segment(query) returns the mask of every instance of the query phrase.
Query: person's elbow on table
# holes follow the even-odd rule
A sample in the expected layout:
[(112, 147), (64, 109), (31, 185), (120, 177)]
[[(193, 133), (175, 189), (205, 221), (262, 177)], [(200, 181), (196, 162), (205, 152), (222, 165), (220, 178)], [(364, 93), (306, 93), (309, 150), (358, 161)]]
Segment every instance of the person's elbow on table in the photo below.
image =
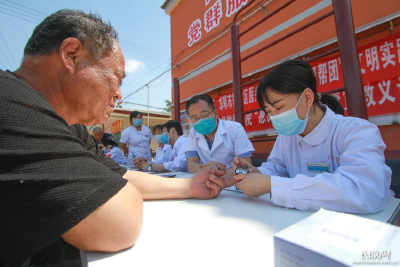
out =
[(127, 183), (120, 191), (78, 224), (61, 236), (67, 242), (81, 250), (90, 251), (115, 252), (131, 247), (135, 244), (139, 236), (142, 227), (143, 213), (143, 199), (139, 192), (132, 184)]

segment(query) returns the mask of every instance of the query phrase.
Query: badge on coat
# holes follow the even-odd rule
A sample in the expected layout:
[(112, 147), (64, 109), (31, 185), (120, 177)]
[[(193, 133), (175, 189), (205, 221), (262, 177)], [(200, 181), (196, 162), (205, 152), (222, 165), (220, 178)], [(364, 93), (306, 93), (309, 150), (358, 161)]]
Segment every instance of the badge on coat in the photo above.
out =
[(308, 171), (311, 172), (320, 172), (318, 173), (328, 172), (329, 174), (330, 168), (330, 164), (328, 163), (307, 163), (308, 167)]

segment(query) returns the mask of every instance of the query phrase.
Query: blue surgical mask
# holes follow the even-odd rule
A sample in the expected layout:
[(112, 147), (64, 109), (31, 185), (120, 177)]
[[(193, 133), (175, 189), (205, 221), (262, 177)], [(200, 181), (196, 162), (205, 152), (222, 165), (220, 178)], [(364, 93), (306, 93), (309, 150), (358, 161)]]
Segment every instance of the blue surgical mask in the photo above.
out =
[(160, 144), (161, 142), (162, 144), (161, 137), (163, 135), (155, 135), (154, 138), (156, 142)]
[(208, 118), (202, 119), (193, 124), (194, 129), (199, 133), (203, 135), (208, 135), (214, 131), (217, 125), (214, 120), (214, 116)]
[(134, 119), (133, 123), (135, 127), (136, 126), (141, 126), (142, 124), (142, 119)]
[(296, 109), (298, 105), (303, 94), (302, 94), (299, 99), (295, 107), (290, 110), (284, 112), (280, 114), (274, 116), (270, 116), (273, 126), (278, 133), (284, 135), (288, 136), (295, 135), (303, 133), (307, 124), (309, 117), (308, 118), (309, 111), (310, 110), (308, 110), (306, 118), (304, 120), (300, 120), (298, 117)]
[(160, 137), (162, 143), (167, 144), (169, 144), (170, 137), (167, 136), (165, 132), (161, 135), (161, 139)]

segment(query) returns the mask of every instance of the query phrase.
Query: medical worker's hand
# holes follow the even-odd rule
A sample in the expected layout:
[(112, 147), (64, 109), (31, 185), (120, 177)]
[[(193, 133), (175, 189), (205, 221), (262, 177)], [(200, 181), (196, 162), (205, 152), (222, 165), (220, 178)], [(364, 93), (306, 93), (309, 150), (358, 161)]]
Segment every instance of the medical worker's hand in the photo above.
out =
[(216, 198), (220, 193), (225, 186), (224, 181), (219, 177), (225, 174), (224, 172), (217, 170), (204, 170), (195, 174), (190, 181), (190, 185), (189, 185), (193, 198), (206, 199), (212, 198)]
[(233, 177), (233, 178), (236, 182), (236, 188), (242, 190), (244, 194), (250, 197), (258, 197), (262, 195), (267, 193), (271, 193), (271, 178), (269, 175), (265, 175), (257, 173), (249, 173), (247, 174), (240, 174)]
[(259, 173), (261, 172), (257, 168), (253, 166), (243, 159), (235, 155), (234, 160), (231, 164), (232, 167), (235, 171), (237, 167), (237, 166), (242, 165), (246, 165), (251, 167), (249, 171), (249, 173)]
[(147, 162), (146, 158), (145, 160), (144, 157), (139, 157), (137, 158), (133, 161), (134, 165), (137, 169), (142, 169), (143, 162)]

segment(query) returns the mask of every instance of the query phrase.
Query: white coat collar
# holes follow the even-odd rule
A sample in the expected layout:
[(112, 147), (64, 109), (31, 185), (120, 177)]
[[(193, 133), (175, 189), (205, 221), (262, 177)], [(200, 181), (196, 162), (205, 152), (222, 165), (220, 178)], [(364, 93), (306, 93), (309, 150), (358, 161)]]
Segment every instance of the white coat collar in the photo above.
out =
[(305, 142), (311, 145), (316, 145), (320, 144), (327, 139), (327, 138), (331, 131), (331, 128), (336, 116), (334, 112), (330, 110), (327, 106), (325, 106), (326, 110), (325, 114), (321, 121), (320, 122), (307, 136), (303, 137), (300, 135), (296, 135), (297, 141), (299, 144), (302, 140)]
[(162, 147), (162, 151), (164, 151), (168, 150), (171, 146), (168, 144), (164, 144), (163, 149)]
[(171, 146), (173, 145), (170, 145), (173, 149), (180, 145), (180, 144), (183, 140), (183, 138), (186, 138), (182, 135), (180, 136), (179, 136), (175, 143), (173, 147)]
[(223, 121), (218, 119), (219, 123), (218, 122), (218, 127), (216, 133), (214, 137), (214, 140), (211, 151), (209, 152), (211, 153), (221, 144), (223, 143), (222, 136), (223, 135), (227, 133), (226, 130), (225, 125)]

